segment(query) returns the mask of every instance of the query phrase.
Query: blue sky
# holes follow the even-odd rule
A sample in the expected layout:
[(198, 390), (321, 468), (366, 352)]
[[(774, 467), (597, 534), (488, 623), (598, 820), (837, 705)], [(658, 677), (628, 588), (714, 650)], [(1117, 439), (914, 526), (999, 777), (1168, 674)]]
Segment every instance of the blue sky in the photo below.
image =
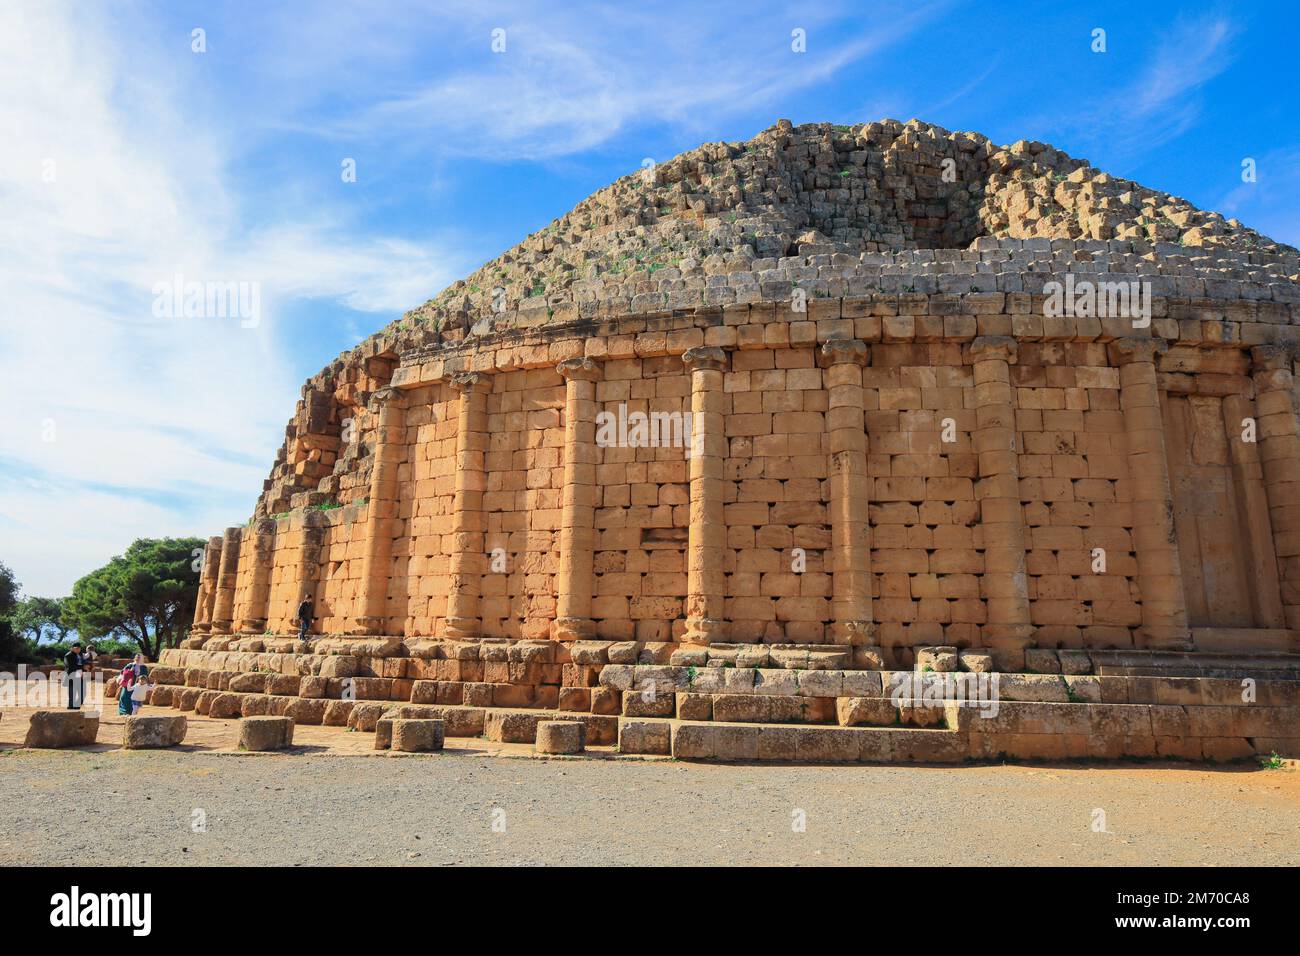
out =
[[(0, 391), (6, 412), (0, 434), (0, 555), (31, 593), (56, 595), (140, 536), (211, 534), (248, 518), (304, 379), (361, 339), (622, 175), (708, 141), (747, 139), (779, 118), (842, 123), (913, 117), (1007, 141), (1041, 139), (1110, 172), (1224, 212), (1280, 240), (1300, 245), (1300, 136), (1295, 95), (1295, 4), (683, 3), (679, 4), (163, 3), (83, 4), (17, 2), (0, 5)], [(180, 274), (186, 281), (255, 283), (261, 296), (257, 322), (155, 315), (155, 286)], [(1259, 181), (1242, 183), (1241, 161), (1254, 158)], [(792, 50), (792, 30), (804, 30), (806, 52)], [(1105, 53), (1091, 51), (1096, 28), (1105, 30)], [(355, 160), (356, 182), (343, 182), (342, 163)], [(492, 52), (493, 30), (504, 29), (505, 51)], [(207, 52), (194, 52), (193, 30), (202, 28)]]

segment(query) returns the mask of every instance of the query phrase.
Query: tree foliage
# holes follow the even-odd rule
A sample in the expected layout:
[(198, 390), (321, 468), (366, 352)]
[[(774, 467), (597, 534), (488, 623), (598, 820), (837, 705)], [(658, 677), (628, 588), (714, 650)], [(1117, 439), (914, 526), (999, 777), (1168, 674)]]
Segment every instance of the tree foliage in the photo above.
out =
[(10, 621), (17, 634), (31, 641), (38, 641), (52, 631), (54, 640), (61, 642), (66, 639), (71, 628), (61, 621), (66, 600), (62, 598), (48, 598), (31, 596), (22, 598), (17, 604), (10, 616)]
[(18, 604), (18, 595), (20, 586), (11, 570), (4, 563), (0, 561), (0, 662), (25, 662), (29, 654), (25, 644), (18, 635), (11, 621), (12, 615)]
[(188, 631), (194, 615), (199, 579), (198, 563), (194, 557), (202, 551), (204, 542), (199, 538), (137, 539), (122, 556), (116, 556), (106, 565), (78, 580), (65, 604), (61, 620), (65, 626), (75, 629), (83, 640), (92, 641), (98, 638), (130, 639), (152, 661), (163, 648), (176, 646)]

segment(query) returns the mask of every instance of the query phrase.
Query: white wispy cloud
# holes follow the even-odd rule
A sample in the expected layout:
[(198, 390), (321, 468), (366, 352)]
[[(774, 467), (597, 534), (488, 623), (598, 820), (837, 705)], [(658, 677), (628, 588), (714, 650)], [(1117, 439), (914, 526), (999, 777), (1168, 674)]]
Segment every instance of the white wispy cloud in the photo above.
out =
[[(344, 308), (379, 313), (374, 328), (453, 278), (459, 259), (435, 247), (379, 236), (358, 239), (345, 223), (319, 212), (253, 231), (243, 226), (247, 203), (231, 170), (230, 138), (218, 112), (189, 109), (181, 102), (187, 83), (169, 56), (129, 42), (130, 33), (84, 6), (36, 3), (0, 5), (0, 127), (7, 135), (0, 167), (0, 381), (6, 412), (0, 446), (5, 491), (0, 496), (0, 558), (14, 568), (29, 593), (58, 593), (140, 535), (211, 532), (248, 516), (293, 407), (301, 377), (281, 320), (296, 303), (330, 300)], [(246, 329), (237, 318), (173, 318), (154, 315), (154, 286), (179, 274), (189, 281), (255, 282), (262, 293), (260, 323)]]
[[(778, 101), (827, 80), (843, 69), (904, 38), (947, 7), (945, 3), (878, 6), (847, 21), (835, 8), (756, 9), (739, 18), (734, 10), (696, 4), (665, 9), (582, 5), (542, 10), (480, 6), (433, 13), (423, 27), (435, 41), (463, 53), (427, 82), (391, 89), (382, 77), (373, 82), (374, 102), (353, 115), (314, 125), (312, 132), (342, 139), (393, 138), (448, 154), (498, 159), (546, 159), (589, 150), (632, 128), (665, 122), (690, 131), (716, 129), (720, 118), (778, 105)], [(491, 52), (492, 30), (503, 29), (504, 50)], [(805, 52), (792, 50), (794, 30), (804, 31)]]
[(1225, 17), (1214, 15), (1180, 18), (1159, 34), (1149, 52), (1138, 45), (1127, 46), (1120, 53), (1113, 44), (1108, 52), (1094, 55), (1120, 59), (1127, 69), (1132, 62), (1129, 57), (1140, 58), (1131, 70), (1132, 78), (1091, 105), (1081, 109), (1059, 110), (1036, 125), (1063, 131), (1063, 137), (1090, 159), (1103, 164), (1132, 165), (1199, 123), (1204, 106), (1198, 91), (1230, 67), (1234, 58), (1233, 41), (1238, 29)]

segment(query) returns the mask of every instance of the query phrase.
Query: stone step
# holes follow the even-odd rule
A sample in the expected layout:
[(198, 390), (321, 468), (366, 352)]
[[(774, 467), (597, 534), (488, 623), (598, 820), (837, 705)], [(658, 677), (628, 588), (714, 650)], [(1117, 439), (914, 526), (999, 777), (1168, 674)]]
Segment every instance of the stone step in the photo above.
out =
[(672, 757), (683, 760), (770, 761), (805, 763), (960, 763), (969, 758), (969, 736), (960, 731), (890, 727), (790, 726), (740, 723), (674, 721), (670, 727)]

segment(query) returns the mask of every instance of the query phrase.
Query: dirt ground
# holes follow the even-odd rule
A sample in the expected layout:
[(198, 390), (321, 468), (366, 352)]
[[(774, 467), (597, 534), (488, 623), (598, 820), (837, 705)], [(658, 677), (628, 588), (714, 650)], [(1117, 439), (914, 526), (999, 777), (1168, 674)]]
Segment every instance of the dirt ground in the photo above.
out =
[(0, 720), (0, 865), (189, 864), (235, 866), (264, 864), (521, 865), (537, 864), (1006, 865), (1295, 865), (1300, 862), (1300, 772), (1240, 766), (1207, 768), (1176, 764), (973, 766), (969, 767), (717, 765), (615, 757), (608, 748), (585, 758), (538, 758), (529, 746), (450, 738), (443, 754), (392, 754), (371, 750), (372, 735), (311, 726), (296, 728), (293, 752), (243, 755), (234, 750), (235, 722), (193, 716), (186, 746), (170, 751), (120, 751), (121, 717), (106, 711), (98, 745), (74, 751), (19, 750), (27, 713), (7, 709)]

